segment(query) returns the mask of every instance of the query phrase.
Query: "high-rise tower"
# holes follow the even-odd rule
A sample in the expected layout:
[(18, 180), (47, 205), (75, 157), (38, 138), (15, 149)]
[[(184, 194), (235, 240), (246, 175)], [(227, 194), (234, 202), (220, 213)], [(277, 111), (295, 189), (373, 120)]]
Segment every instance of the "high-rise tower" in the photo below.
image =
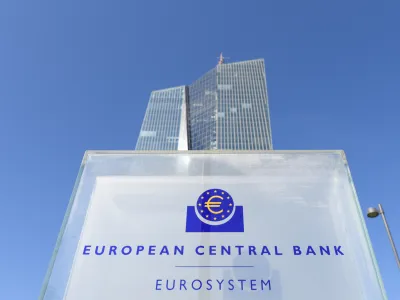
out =
[(260, 59), (225, 64), (222, 53), (218, 65), (189, 86), (185, 86), (152, 92), (135, 150), (210, 150), (214, 149), (237, 150), (272, 150), (272, 142), (264, 60)]

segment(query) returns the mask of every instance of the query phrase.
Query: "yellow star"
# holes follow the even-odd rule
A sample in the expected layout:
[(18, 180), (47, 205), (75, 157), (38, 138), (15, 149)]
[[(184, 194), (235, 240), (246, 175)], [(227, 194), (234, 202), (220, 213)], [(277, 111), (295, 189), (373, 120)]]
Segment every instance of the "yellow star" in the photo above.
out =
[(232, 203), (230, 203), (229, 206), (232, 206)]
[(203, 213), (203, 210), (201, 210), (201, 213)]
[(214, 190), (214, 193), (217, 193), (217, 190)]
[(229, 195), (227, 198), (228, 199), (230, 199)]
[(224, 194), (224, 192), (221, 193)]
[(222, 218), (224, 218), (224, 215), (222, 215)]
[(201, 198), (202, 199), (204, 199), (203, 195)]
[(218, 218), (214, 217), (214, 221), (215, 220)]
[(209, 194), (209, 192), (206, 193)]
[(206, 215), (206, 218), (210, 217), (208, 216), (210, 215)]
[(197, 204), (200, 206), (201, 206), (201, 203)]
[(229, 213), (230, 213), (230, 210), (226, 211)]

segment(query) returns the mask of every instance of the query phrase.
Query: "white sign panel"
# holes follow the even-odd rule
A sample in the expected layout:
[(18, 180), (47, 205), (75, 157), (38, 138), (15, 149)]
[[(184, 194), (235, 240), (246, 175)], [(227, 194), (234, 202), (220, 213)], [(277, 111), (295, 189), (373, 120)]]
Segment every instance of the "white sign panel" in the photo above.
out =
[(266, 299), (279, 300), (385, 300), (385, 296), (359, 206), (345, 161), (341, 152), (315, 153), (274, 153), (229, 154), (198, 154), (194, 153), (156, 154), (94, 154), (87, 157), (54, 257), (41, 300), (130, 300), (137, 299), (172, 300), (205, 299), (220, 300)]
[[(300, 295), (313, 295), (314, 299), (358, 299), (359, 293), (356, 282), (351, 283), (355, 288), (343, 290), (357, 275), (351, 266), (353, 254), (345, 238), (340, 236), (327, 207), (336, 203), (320, 199), (325, 193), (306, 194), (311, 192), (304, 188), (305, 195), (298, 195), (294, 202), (289, 201), (291, 192), (279, 191), (273, 182), (268, 184), (263, 178), (221, 177), (152, 177), (146, 178), (114, 177), (99, 177), (89, 207), (65, 299), (204, 299), (301, 299)], [(301, 199), (317, 205), (313, 212), (306, 206), (295, 203)]]

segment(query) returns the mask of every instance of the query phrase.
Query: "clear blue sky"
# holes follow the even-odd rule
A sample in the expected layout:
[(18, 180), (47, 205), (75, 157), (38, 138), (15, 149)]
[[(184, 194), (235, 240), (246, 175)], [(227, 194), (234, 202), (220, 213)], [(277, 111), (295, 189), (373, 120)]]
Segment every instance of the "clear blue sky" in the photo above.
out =
[[(386, 209), (395, 239), (400, 248), (400, 196), (398, 191), (400, 163), (399, 111), (400, 79), (399, 1), (320, 0), (252, 1), (175, 1), (171, 0), (147, 1), (52, 1), (2, 0), (0, 4), (0, 134), (1, 138), (0, 299), (20, 300), (37, 299), (61, 224), (84, 151), (88, 149), (133, 149), (151, 90), (190, 83), (216, 65), (220, 50), (233, 61), (264, 57), (266, 63), (274, 145), (276, 149), (345, 149), (363, 209), (381, 202)], [(374, 219), (367, 223), (389, 299), (400, 299), (400, 278), (381, 219)]]

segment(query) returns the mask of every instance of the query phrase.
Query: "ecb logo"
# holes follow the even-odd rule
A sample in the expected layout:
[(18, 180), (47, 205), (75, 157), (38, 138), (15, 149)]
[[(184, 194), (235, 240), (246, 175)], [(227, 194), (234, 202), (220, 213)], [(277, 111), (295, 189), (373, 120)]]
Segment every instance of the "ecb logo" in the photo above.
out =
[(201, 194), (196, 203), (196, 206), (188, 206), (187, 209), (186, 232), (244, 232), (243, 206), (236, 206), (233, 199), (230, 194), (223, 190), (219, 189), (210, 189)]

